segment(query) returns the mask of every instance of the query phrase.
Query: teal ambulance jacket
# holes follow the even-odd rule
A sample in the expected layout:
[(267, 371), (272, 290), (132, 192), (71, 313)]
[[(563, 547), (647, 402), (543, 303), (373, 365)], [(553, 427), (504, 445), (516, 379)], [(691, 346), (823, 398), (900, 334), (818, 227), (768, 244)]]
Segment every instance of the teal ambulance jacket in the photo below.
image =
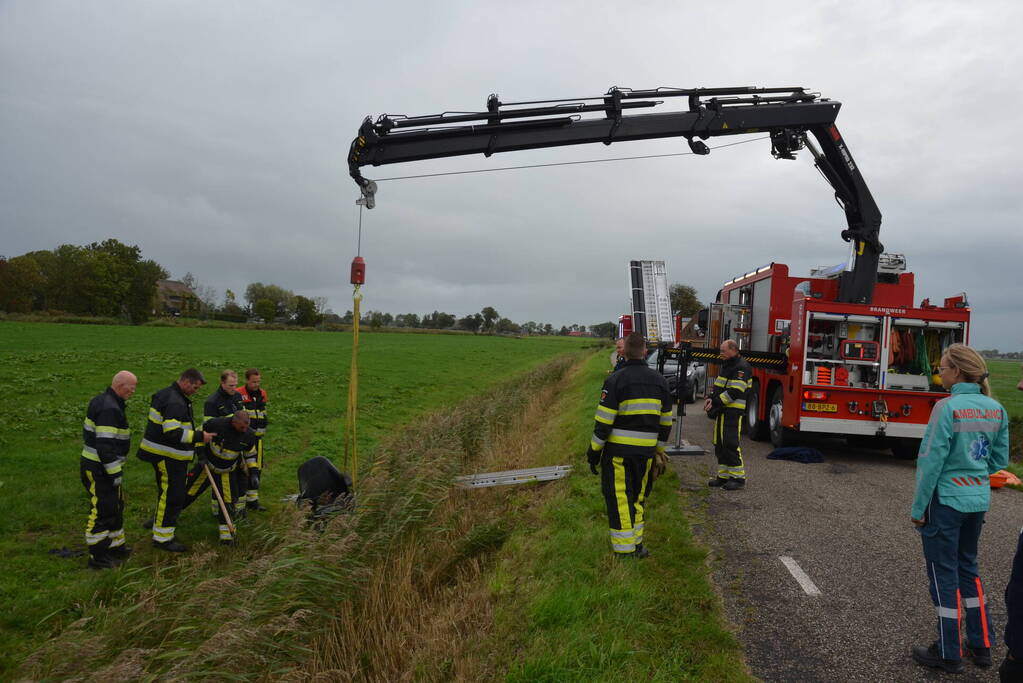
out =
[(990, 499), (989, 475), (1007, 466), (1009, 453), (1008, 430), (1008, 417), (1005, 410), (997, 401), (980, 393), (980, 386), (975, 383), (958, 383), (952, 386), (950, 396), (939, 401), (934, 407), (921, 444), (916, 467), (916, 490), (911, 512), (913, 519), (922, 519), (935, 491), (941, 503), (964, 513), (987, 511)]

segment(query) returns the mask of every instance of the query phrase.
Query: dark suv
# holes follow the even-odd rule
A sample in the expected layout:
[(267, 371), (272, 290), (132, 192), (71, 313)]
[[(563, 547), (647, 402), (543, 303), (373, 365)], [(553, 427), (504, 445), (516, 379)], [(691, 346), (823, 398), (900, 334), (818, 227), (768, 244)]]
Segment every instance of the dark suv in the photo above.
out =
[[(706, 392), (706, 368), (702, 362), (689, 362), (685, 380), (684, 395), (686, 403), (694, 403), (699, 396), (704, 396)], [(665, 362), (663, 371), (673, 398), (677, 398), (678, 392), (676, 375), (677, 361), (669, 360)], [(647, 360), (648, 366), (652, 369), (657, 370), (658, 353), (656, 349), (649, 353)]]

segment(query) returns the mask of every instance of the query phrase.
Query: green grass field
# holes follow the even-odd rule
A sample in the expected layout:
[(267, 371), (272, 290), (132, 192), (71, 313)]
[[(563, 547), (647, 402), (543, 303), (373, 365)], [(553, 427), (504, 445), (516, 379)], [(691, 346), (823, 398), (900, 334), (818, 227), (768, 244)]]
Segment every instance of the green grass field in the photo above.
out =
[[(103, 390), (116, 370), (129, 369), (139, 377), (138, 393), (128, 402), (133, 448), (125, 472), (126, 532), (129, 543), (137, 549), (131, 566), (159, 569), (172, 561), (149, 547), (148, 535), (138, 526), (151, 512), (155, 493), (151, 468), (133, 456), (143, 430), (150, 394), (170, 384), (185, 367), (196, 366), (212, 381), (195, 399), (197, 415), (223, 368), (260, 367), (270, 402), (263, 498), (273, 506), (283, 496), (297, 491), (296, 466), (311, 455), (327, 455), (340, 465), (351, 346), (351, 334), (14, 323), (0, 323), (0, 448), (5, 456), (0, 461), (0, 550), (7, 563), (0, 577), (0, 678), (37, 645), (82, 615), (88, 606), (107, 600), (113, 585), (107, 575), (84, 570), (85, 558), (63, 559), (48, 553), (55, 548), (83, 549), (87, 500), (78, 475), (82, 420), (88, 399)], [(567, 338), (510, 338), (462, 335), (362, 334), (360, 348), (360, 414), (358, 441), (362, 458), (394, 430), (419, 415), (440, 410), (556, 356), (581, 348), (581, 341)], [(184, 542), (215, 548), (215, 523), (206, 505), (195, 504), (184, 513), (178, 527)]]
[[(0, 681), (20, 676), (60, 679), (90, 673), (104, 680), (179, 678), (259, 680), (294, 674), (289, 680), (356, 678), (387, 680), (747, 680), (738, 643), (721, 624), (717, 598), (706, 578), (706, 551), (691, 536), (673, 474), (657, 485), (650, 502), (648, 537), (657, 554), (651, 561), (624, 564), (610, 555), (598, 482), (583, 466), (563, 483), (462, 492), (450, 488), (452, 473), (581, 463), (592, 425), (592, 409), (608, 361), (589, 341), (557, 338), (512, 339), (463, 335), (364, 334), (360, 351), (360, 463), (378, 462), (376, 475), (365, 478), (359, 514), (337, 520), (321, 535), (278, 499), (296, 491), (295, 467), (308, 457), (326, 454), (340, 465), (351, 335), (339, 333), (40, 324), (0, 322), (0, 449), (0, 548), (8, 564), (0, 579)], [(151, 511), (154, 494), (151, 469), (131, 456), (126, 473), (126, 533), (136, 552), (125, 570), (88, 572), (84, 557), (65, 559), (48, 554), (58, 548), (82, 549), (87, 502), (77, 475), (85, 403), (121, 368), (138, 373), (141, 387), (128, 406), (137, 446), (150, 396), (192, 364), (214, 381), (195, 400), (200, 405), (223, 367), (260, 366), (271, 403), (263, 498), (274, 510), (241, 523), (238, 548), (224, 549), (216, 545), (216, 525), (205, 505), (192, 506), (180, 519), (179, 535), (194, 548), (183, 559), (155, 551), (139, 524)], [(1018, 363), (993, 361), (990, 365), (996, 395), (1016, 417), (1023, 416)], [(217, 650), (223, 640), (245, 644), (231, 653)]]
[(1016, 389), (1021, 377), (1021, 366), (1018, 361), (1002, 360), (988, 360), (989, 381), (995, 398), (1008, 410), (1010, 416), (1023, 419), (1023, 392)]

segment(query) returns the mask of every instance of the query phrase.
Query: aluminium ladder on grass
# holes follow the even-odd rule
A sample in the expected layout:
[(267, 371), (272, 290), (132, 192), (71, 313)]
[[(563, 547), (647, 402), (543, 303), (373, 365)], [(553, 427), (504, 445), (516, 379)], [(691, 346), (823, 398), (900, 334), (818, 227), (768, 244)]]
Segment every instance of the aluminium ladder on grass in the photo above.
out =
[(475, 474), (456, 477), (455, 481), (456, 485), (462, 488), (477, 488), (510, 485), (532, 482), (548, 481), (565, 478), (572, 470), (571, 464), (554, 466)]

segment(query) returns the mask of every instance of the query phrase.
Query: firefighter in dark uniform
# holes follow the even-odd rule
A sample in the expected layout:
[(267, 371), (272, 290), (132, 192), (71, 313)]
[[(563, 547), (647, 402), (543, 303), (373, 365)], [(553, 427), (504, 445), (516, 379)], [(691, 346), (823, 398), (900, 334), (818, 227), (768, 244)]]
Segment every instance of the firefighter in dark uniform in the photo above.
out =
[(605, 379), (595, 416), (595, 425), (587, 457), (592, 472), (601, 475), (602, 491), (606, 504), (612, 548), (618, 556), (642, 558), (650, 555), (643, 542), (645, 502), (652, 488), (651, 472), (655, 451), (665, 451), (672, 424), (672, 403), (665, 377), (646, 366), (646, 342), (639, 333), (631, 333), (625, 340), (625, 365)]
[(190, 398), (206, 381), (197, 369), (189, 368), (170, 386), (155, 393), (152, 398), (146, 429), (136, 457), (152, 465), (156, 476), (157, 494), (156, 513), (152, 521), (152, 538), (155, 547), (171, 552), (184, 552), (188, 548), (176, 539), (175, 534), (177, 519), (185, 503), (188, 470), (196, 448), (210, 441), (213, 435), (195, 428)]
[(258, 438), (258, 442), (255, 454), (251, 457), (246, 459), (247, 468), (246, 508), (258, 511), (265, 511), (259, 500), (259, 489), (263, 465), (264, 440), (267, 426), (267, 392), (261, 388), (261, 372), (255, 368), (248, 368), (245, 373), (246, 380), (244, 385), (238, 389), (245, 410), (249, 415), (252, 428)]
[[(206, 432), (206, 423), (215, 418), (232, 416), (243, 409), (241, 396), (237, 392), (238, 379), (236, 371), (228, 369), (221, 372), (219, 387), (205, 400), (203, 414), (203, 427)], [(233, 495), (231, 497), (235, 504), (235, 509), (231, 509), (231, 514), (235, 515), (242, 504), (242, 494), (245, 490), (244, 473), (235, 469), (231, 475)], [(214, 515), (219, 515), (219, 505), (214, 496), (211, 503), (211, 509)]]
[(721, 343), (719, 350), (724, 361), (719, 374), (714, 382), (712, 394), (705, 401), (704, 410), (715, 417), (713, 441), (718, 464), (717, 476), (707, 484), (712, 487), (720, 487), (726, 490), (742, 489), (745, 485), (746, 477), (740, 444), (740, 435), (746, 404), (746, 397), (752, 381), (751, 366), (739, 356), (739, 348), (734, 340), (728, 339)]
[[(251, 428), (248, 415), (243, 409), (230, 416), (211, 418), (204, 423), (204, 430), (214, 435), (208, 446), (205, 457), (199, 459), (188, 476), (189, 484), (184, 507), (190, 505), (211, 485), (219, 491), (229, 512), (238, 492), (232, 486), (232, 475), (240, 466), (241, 460), (254, 454), (258, 439)], [(234, 539), (225, 517), (218, 503), (219, 537), (222, 544), (231, 545)]]
[(131, 552), (125, 544), (123, 521), (122, 467), (130, 448), (130, 430), (125, 412), (125, 401), (134, 394), (137, 384), (137, 376), (127, 371), (120, 371), (113, 377), (110, 387), (90, 401), (83, 427), (84, 446), (80, 458), (80, 478), (89, 495), (91, 506), (85, 534), (90, 556), (88, 567), (96, 569), (112, 568), (122, 563)]

